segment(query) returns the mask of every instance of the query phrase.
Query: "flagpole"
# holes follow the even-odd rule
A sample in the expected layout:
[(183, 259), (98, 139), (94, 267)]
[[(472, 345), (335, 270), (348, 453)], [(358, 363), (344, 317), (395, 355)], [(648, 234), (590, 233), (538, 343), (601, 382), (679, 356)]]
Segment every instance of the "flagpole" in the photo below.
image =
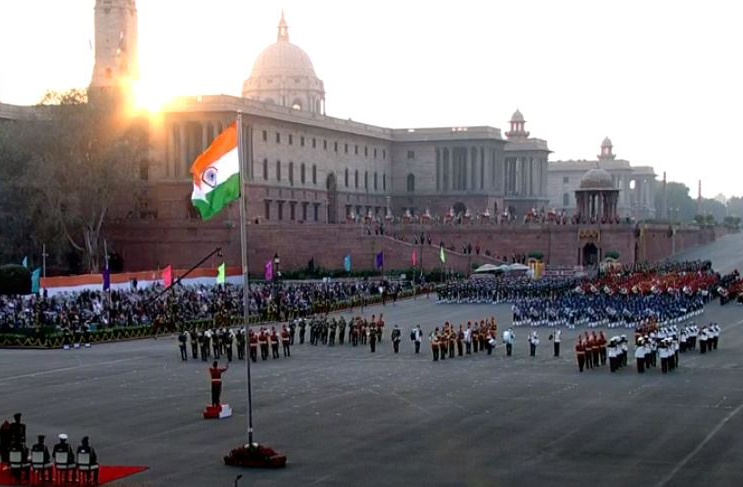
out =
[[(247, 208), (246, 207), (246, 184), (248, 171), (246, 165), (247, 156), (245, 157), (242, 140), (243, 136), (242, 111), (238, 109), (237, 118), (237, 138), (238, 154), (240, 169), (240, 221), (241, 255), (243, 282), (243, 323), (245, 339), (245, 346), (248, 347), (249, 341), (249, 294), (250, 284), (248, 266), (248, 241), (246, 221)], [(248, 447), (253, 445), (252, 393), (251, 382), (251, 360), (248, 353), (246, 355), (247, 404), (248, 414), (248, 427), (247, 431), (248, 443)]]

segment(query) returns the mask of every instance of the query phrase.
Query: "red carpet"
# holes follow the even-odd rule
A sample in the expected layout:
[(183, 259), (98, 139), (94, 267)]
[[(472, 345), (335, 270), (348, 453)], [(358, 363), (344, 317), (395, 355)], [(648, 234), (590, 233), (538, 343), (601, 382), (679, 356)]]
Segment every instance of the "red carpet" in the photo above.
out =
[[(148, 467), (109, 466), (101, 466), (99, 473), (99, 485), (101, 485), (133, 475), (145, 471)], [(19, 485), (14, 483), (9, 470), (2, 470), (0, 473), (0, 486), (4, 486)], [(71, 486), (76, 484), (68, 483)], [(28, 485), (26, 482), (22, 485)]]

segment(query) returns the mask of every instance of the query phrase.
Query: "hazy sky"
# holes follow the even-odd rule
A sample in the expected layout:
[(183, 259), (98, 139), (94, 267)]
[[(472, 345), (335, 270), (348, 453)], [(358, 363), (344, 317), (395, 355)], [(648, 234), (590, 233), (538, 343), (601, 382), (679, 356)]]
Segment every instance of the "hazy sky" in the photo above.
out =
[[(309, 53), (317, 74), (325, 83), (328, 115), (389, 127), (490, 125), (504, 129), (516, 106), (524, 113), (531, 135), (549, 140), (553, 160), (595, 158), (602, 139), (608, 135), (614, 143), (615, 153), (637, 165), (654, 165), (659, 180), (667, 170), (669, 179), (687, 183), (696, 197), (696, 180), (703, 179), (703, 196), (743, 194), (743, 153), (740, 149), (743, 109), (743, 1), (584, 0), (438, 1), (274, 0), (138, 0), (140, 69), (143, 81), (167, 95), (238, 94), (257, 54), (274, 41), (281, 8), (285, 9), (291, 41)], [(0, 102), (34, 104), (45, 90), (87, 86), (93, 66), (93, 0), (0, 0)]]

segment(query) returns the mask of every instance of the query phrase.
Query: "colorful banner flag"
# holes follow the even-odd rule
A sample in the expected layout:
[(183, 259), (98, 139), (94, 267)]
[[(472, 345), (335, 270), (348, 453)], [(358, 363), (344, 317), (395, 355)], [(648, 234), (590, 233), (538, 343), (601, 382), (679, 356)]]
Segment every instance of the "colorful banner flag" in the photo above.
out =
[(226, 264), (223, 262), (218, 268), (218, 273), (216, 279), (216, 283), (219, 284), (224, 284), (226, 281)]
[(441, 246), (440, 247), (440, 259), (441, 263), (445, 263), (446, 261), (445, 249), (443, 245)]
[(240, 197), (240, 167), (238, 151), (238, 145), (237, 122), (234, 122), (215, 138), (210, 147), (197, 157), (191, 168), (193, 184), (192, 203), (204, 220), (208, 220), (218, 213), (232, 201)]
[(273, 263), (272, 259), (269, 259), (266, 263), (264, 267), (264, 279), (267, 281), (271, 281), (273, 278)]
[(412, 265), (414, 268), (417, 264), (417, 250), (414, 248), (412, 251), (411, 259)]
[(107, 267), (103, 272), (103, 288), (102, 286), (103, 291), (108, 291), (110, 288), (110, 271)]
[(382, 269), (384, 266), (384, 256), (383, 251), (380, 251), (380, 252), (376, 254), (375, 261), (375, 267), (378, 269)]
[(31, 277), (31, 292), (35, 294), (39, 292), (40, 288), (40, 286), (41, 268), (37, 268), (32, 272)]
[(29, 268), (28, 261), (28, 256), (24, 257), (22, 262), (22, 266), (26, 268)]
[(172, 266), (168, 265), (162, 272), (163, 286), (164, 284), (165, 288), (169, 288), (173, 283)]
[(350, 254), (349, 254), (344, 257), (344, 269), (346, 272), (350, 272), (351, 270), (351, 258)]

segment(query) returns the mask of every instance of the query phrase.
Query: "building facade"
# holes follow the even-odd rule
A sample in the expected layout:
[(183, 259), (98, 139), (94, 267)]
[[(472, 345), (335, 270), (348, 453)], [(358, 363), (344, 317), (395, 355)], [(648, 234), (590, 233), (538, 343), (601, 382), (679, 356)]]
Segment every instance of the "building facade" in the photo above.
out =
[(580, 181), (588, 171), (597, 168), (603, 169), (611, 175), (613, 187), (619, 191), (617, 211), (620, 218), (631, 218), (637, 220), (651, 219), (656, 217), (655, 199), (656, 185), (656, 174), (651, 166), (632, 166), (629, 161), (616, 158), (611, 141), (607, 136), (601, 144), (601, 151), (596, 160), (581, 160), (549, 161), (549, 175), (548, 190), (550, 206), (560, 211), (564, 211), (569, 215), (574, 215), (577, 211), (576, 190), (580, 189)]

